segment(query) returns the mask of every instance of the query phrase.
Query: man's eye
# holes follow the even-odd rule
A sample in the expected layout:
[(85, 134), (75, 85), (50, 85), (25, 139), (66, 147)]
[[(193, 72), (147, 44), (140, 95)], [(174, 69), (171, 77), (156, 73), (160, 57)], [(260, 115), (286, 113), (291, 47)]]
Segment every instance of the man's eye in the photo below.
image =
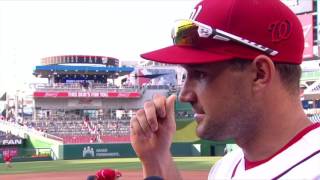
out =
[(203, 72), (199, 72), (199, 78), (201, 79), (206, 78), (207, 74)]
[(206, 78), (207, 74), (207, 73), (200, 71), (195, 71), (192, 73), (192, 77), (196, 78), (197, 79), (202, 79)]

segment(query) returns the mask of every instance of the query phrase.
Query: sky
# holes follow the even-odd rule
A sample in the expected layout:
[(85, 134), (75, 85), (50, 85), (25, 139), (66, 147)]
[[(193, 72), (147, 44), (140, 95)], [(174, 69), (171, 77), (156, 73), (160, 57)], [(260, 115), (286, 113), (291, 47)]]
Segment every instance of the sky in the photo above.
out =
[(34, 67), (41, 64), (41, 58), (50, 56), (63, 55), (89, 55), (108, 56), (117, 58), (123, 61), (139, 61), (141, 53), (150, 51), (173, 44), (170, 35), (172, 26), (174, 21), (178, 19), (188, 18), (193, 8), (200, 0), (79, 0), (56, 0), (52, 1), (48, 0), (37, 0), (33, 1), (25, 0), (21, 1), (15, 0), (0, 0), (0, 92), (15, 90), (37, 80), (32, 74)]

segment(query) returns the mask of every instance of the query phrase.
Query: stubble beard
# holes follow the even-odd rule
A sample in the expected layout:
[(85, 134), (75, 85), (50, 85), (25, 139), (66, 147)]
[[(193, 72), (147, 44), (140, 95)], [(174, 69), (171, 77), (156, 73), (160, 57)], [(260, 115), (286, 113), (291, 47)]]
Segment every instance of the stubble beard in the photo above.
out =
[(220, 113), (220, 117), (206, 117), (205, 121), (201, 122), (197, 127), (197, 135), (201, 138), (207, 140), (219, 141), (232, 139), (236, 140), (240, 138), (250, 138), (247, 136), (252, 136), (255, 132), (257, 128), (256, 128), (259, 121), (259, 117), (257, 114), (257, 110), (255, 106), (249, 103), (248, 99), (241, 99), (239, 102), (226, 109), (229, 109), (233, 111), (229, 111), (222, 113)]

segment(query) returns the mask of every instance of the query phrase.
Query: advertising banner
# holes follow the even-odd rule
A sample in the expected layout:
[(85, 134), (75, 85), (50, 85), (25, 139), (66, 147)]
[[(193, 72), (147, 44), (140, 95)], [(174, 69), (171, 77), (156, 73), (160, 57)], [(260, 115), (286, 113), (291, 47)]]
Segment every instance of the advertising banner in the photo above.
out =
[(19, 145), (23, 144), (23, 139), (19, 138), (11, 137), (13, 138), (0, 139), (0, 146), (15, 145)]
[(64, 159), (82, 159), (103, 158), (108, 158), (127, 157), (135, 157), (135, 153), (133, 149), (130, 144), (85, 144), (83, 145), (64, 145)]
[(313, 11), (313, 0), (280, 0), (289, 7), (295, 14), (299, 14)]
[(49, 92), (41, 91), (37, 91), (33, 93), (33, 97), (38, 98), (140, 98), (141, 96), (140, 92)]
[(314, 56), (313, 49), (313, 18), (311, 13), (308, 14), (298, 15), (298, 17), (303, 27), (303, 31), (305, 40), (305, 47), (303, 55), (303, 58), (311, 58)]
[[(104, 158), (108, 158), (131, 157), (136, 157), (136, 155), (131, 145), (132, 144), (128, 144), (124, 143), (125, 144), (86, 144), (68, 145), (64, 145), (63, 150), (64, 148), (64, 159), (87, 159)], [(193, 144), (189, 143), (173, 143), (171, 147), (171, 151), (174, 156), (199, 156), (200, 152), (199, 151)]]
[(17, 147), (13, 147), (11, 148), (0, 148), (0, 160), (2, 160), (3, 155), (6, 151), (8, 153), (9, 152), (12, 157), (14, 157), (18, 155), (19, 153), (18, 152), (18, 148)]

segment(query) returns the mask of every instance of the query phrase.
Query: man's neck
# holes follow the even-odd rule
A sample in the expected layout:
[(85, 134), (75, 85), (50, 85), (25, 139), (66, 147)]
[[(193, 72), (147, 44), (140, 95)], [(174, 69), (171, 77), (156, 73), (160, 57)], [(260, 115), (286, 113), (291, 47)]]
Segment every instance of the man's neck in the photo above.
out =
[(246, 159), (253, 162), (256, 161), (260, 161), (268, 158), (272, 156), (276, 153), (282, 148), (293, 138), (302, 130), (312, 124), (307, 118), (301, 109), (300, 111), (293, 111), (289, 113), (281, 113), (270, 115), (269, 113), (268, 119), (264, 119), (261, 124), (255, 132), (251, 134), (246, 137), (241, 137), (236, 140), (237, 144), (242, 148)]

